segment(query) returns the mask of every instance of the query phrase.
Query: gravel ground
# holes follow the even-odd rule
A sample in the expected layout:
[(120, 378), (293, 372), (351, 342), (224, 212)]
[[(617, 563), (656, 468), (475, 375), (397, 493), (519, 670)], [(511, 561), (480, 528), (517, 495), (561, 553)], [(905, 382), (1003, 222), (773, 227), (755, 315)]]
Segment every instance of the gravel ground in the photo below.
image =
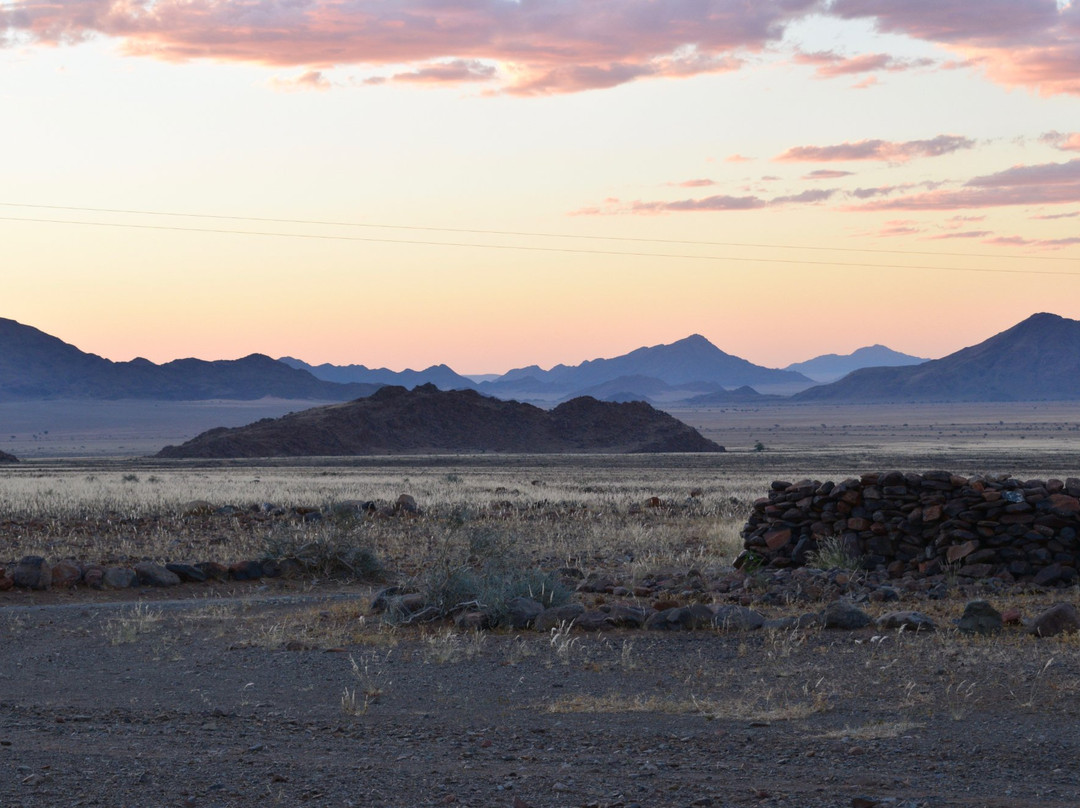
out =
[[(0, 806), (393, 806), (782, 806), (816, 808), (839, 806), (1080, 806), (1080, 645), (1075, 637), (1035, 640), (1016, 629), (992, 638), (967, 638), (950, 629), (920, 635), (858, 631), (657, 632), (464, 634), (443, 627), (387, 629), (365, 613), (370, 588), (287, 589), (253, 585), (222, 590), (192, 586), (181, 601), (159, 593), (51, 595), (6, 592), (0, 604)], [(943, 602), (937, 607), (958, 617), (964, 604)]]

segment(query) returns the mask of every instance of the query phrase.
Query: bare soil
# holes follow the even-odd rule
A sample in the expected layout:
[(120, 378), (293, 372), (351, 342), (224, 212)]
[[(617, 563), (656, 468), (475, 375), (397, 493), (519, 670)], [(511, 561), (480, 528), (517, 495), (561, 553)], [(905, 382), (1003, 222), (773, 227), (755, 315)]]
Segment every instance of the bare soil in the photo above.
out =
[[(124, 593), (5, 593), (0, 615), (0, 801), (1, 805), (214, 806), (677, 806), (1075, 806), (1080, 803), (1080, 645), (1072, 638), (1035, 640), (1014, 629), (992, 638), (964, 638), (947, 625), (963, 603), (937, 602), (934, 615), (944, 630), (931, 634), (828, 631), (544, 633), (520, 632), (463, 633), (442, 627), (388, 629), (366, 614), (371, 588), (306, 582), (184, 586)], [(1019, 604), (1030, 614), (1053, 601), (1046, 596)]]

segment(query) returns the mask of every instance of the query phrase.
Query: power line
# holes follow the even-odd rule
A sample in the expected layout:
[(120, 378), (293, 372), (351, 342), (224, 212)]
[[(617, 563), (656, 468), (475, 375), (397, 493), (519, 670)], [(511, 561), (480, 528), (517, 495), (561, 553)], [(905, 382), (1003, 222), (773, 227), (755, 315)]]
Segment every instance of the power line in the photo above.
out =
[(138, 209), (122, 209), (0, 202), (0, 207), (10, 207), (133, 215), (228, 220), (283, 224), (404, 230), (409, 231), (458, 233), (480, 235), (572, 239), (709, 246), (863, 253), (1001, 259), (1022, 258), (1026, 260), (1055, 261), (1075, 261), (1075, 258), (1059, 256), (1013, 256), (996, 254), (919, 250), (906, 250), (767, 243), (710, 241), (611, 236), (600, 235), (460, 228), (325, 220), (296, 219), (157, 211)]
[(0, 221), (74, 225), (161, 231), (210, 233), (219, 234), (376, 243), (543, 252), (558, 253), (716, 261), (745, 262), (815, 266), (931, 270), (939, 271), (997, 273), (1027, 275), (1080, 276), (1080, 272), (1037, 270), (1026, 270), (980, 267), (955, 267), (857, 262), (807, 261), (809, 260), (699, 255), (651, 252), (602, 250), (524, 245), (502, 245), (461, 242), (381, 238), (324, 234), (315, 234), (189, 227), (111, 222), (103, 222), (0, 216)]

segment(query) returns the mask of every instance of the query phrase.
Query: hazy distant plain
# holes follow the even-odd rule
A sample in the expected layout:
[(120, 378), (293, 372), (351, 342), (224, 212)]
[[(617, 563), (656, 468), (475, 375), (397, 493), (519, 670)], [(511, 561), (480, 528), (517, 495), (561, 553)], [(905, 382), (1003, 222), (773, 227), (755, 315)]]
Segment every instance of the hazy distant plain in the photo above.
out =
[[(777, 405), (668, 411), (733, 452), (751, 452), (759, 440), (775, 463), (777, 452), (792, 455), (824, 453), (905, 455), (930, 457), (972, 454), (1047, 455), (1074, 455), (1080, 468), (1080, 402), (1052, 402), (879, 405)], [(181, 443), (201, 432), (219, 426), (233, 427), (315, 406), (320, 402), (273, 399), (250, 401), (152, 402), (140, 401), (55, 401), (0, 404), (0, 448), (21, 458), (135, 457), (152, 455), (166, 445)]]

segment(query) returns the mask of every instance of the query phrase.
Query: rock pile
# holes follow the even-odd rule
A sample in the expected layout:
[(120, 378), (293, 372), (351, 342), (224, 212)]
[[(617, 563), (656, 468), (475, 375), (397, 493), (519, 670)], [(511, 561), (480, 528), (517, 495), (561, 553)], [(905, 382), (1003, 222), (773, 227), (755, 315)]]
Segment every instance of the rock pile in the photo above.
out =
[(921, 474), (894, 472), (868, 474), (837, 483), (830, 481), (773, 482), (768, 496), (757, 500), (742, 533), (745, 550), (739, 562), (753, 561), (773, 567), (802, 566), (831, 538), (847, 555), (859, 558), (866, 569), (886, 571), (891, 578), (937, 575), (946, 572), (968, 579), (997, 578), (1007, 582), (1029, 582), (1039, 585), (1069, 585), (1077, 581), (1080, 556), (1080, 478), (1023, 481), (1007, 476), (960, 476), (937, 470)]

